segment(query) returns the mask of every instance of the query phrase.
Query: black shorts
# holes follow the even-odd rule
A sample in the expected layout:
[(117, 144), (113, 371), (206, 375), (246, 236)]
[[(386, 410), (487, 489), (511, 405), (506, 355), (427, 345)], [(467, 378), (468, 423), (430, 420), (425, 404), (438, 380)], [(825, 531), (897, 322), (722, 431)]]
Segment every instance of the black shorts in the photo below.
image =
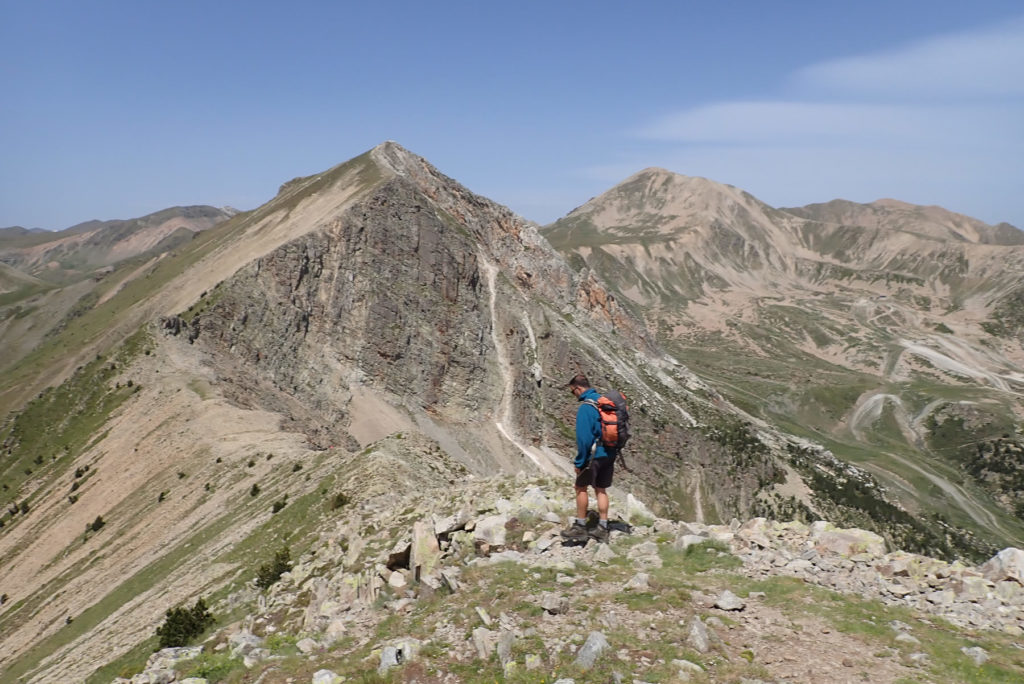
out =
[(589, 465), (582, 470), (580, 472), (576, 479), (575, 486), (580, 487), (586, 487), (590, 486), (603, 489), (611, 486), (613, 478), (615, 456), (611, 455), (600, 459), (592, 459)]

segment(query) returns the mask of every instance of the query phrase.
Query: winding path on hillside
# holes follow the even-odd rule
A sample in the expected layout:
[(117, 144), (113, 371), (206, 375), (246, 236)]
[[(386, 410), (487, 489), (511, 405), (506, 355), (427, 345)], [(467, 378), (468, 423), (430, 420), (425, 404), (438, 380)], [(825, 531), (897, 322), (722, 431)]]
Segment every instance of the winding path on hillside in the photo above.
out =
[(1019, 545), (1022, 541), (1003, 527), (992, 513), (972, 500), (968, 494), (959, 486), (917, 463), (902, 456), (886, 451), (887, 456), (919, 473), (938, 487), (968, 515), (976, 524), (997, 530), (1007, 538), (1012, 539)]
[[(862, 431), (879, 419), (886, 402), (893, 406), (893, 415), (903, 434), (909, 443), (923, 450), (924, 442), (920, 429), (923, 421), (934, 407), (945, 402), (945, 400), (937, 400), (930, 403), (915, 417), (910, 416), (900, 397), (886, 393), (867, 394), (858, 403), (850, 415), (848, 422), (850, 431), (858, 441), (867, 443)], [(939, 474), (925, 463), (920, 463), (887, 450), (886, 456), (917, 472), (937, 487), (977, 524), (984, 527), (995, 528), (1008, 537), (1013, 538), (999, 523), (997, 519), (992, 513), (976, 502), (958, 485)]]

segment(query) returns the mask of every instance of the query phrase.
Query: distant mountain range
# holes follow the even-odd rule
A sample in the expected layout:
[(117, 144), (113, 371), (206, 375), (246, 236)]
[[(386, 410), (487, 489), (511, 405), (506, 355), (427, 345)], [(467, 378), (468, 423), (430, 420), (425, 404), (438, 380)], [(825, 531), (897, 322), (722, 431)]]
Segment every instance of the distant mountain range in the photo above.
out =
[[(334, 168), (284, 184), (275, 199), (249, 213), (181, 206), (134, 220), (84, 224), (49, 235), (7, 228), (0, 236), (0, 590), (11, 599), (0, 607), (0, 669), (30, 681), (81, 681), (99, 666), (132, 658), (169, 607), (205, 594), (239, 596), (264, 550), (285, 540), (299, 548), (317, 543), (318, 503), (340, 492), (363, 506), (401, 508), (410, 492), (442, 496), (459, 481), (524, 471), (545, 473), (568, 484), (575, 404), (564, 388), (567, 378), (582, 370), (602, 388), (621, 388), (630, 399), (635, 435), (617, 484), (642, 496), (660, 515), (725, 525), (735, 518), (824, 519), (878, 531), (892, 546), (948, 558), (986, 559), (998, 547), (1024, 541), (1024, 469), (1021, 465), (1024, 376), (1024, 241), (1012, 225), (993, 226), (940, 209), (885, 200), (866, 205), (838, 201), (794, 209), (775, 209), (734, 187), (655, 169), (644, 170), (549, 226), (539, 227), (471, 191), (395, 143), (386, 143)], [(110, 681), (104, 669), (89, 681)]]

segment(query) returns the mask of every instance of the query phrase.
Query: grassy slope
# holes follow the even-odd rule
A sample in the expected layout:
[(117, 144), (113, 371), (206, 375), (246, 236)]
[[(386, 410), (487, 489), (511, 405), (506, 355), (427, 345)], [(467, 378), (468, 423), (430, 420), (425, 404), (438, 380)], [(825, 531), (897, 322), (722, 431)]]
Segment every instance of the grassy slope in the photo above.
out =
[[(273, 212), (292, 212), (306, 196), (325, 190), (348, 173), (357, 171), (356, 181), (364, 192), (384, 176), (364, 155), (322, 174), (296, 180), (277, 200), (256, 211), (238, 215), (215, 228), (198, 234), (176, 253), (153, 264), (142, 276), (130, 281), (109, 300), (82, 312), (69, 326), (46, 341), (15, 366), (0, 375), (0, 411), (10, 414), (0, 430), (0, 442), (10, 446), (0, 453), (0, 476), (7, 487), (0, 492), (0, 501), (10, 504), (25, 502), (31, 508), (34, 495), (53, 485), (84, 448), (103, 437), (102, 427), (113, 411), (134, 392), (132, 387), (110, 388), (106, 383), (148, 345), (139, 326), (147, 323), (146, 305), (201, 259), (232, 242), (248, 227)], [(282, 511), (270, 517), (220, 562), (243, 566), (243, 580), (255, 574), (254, 555), (285, 540), (302, 543), (303, 533), (316, 518), (307, 514), (321, 506), (335, 480), (334, 467), (324, 457), (296, 472), (282, 464), (279, 476), (262, 484), (262, 494), (246, 498), (175, 546), (165, 549), (159, 558), (112, 589), (105, 597), (54, 635), (38, 643), (6, 670), (5, 678), (35, 671), (42, 659), (98, 625), (132, 597), (159, 584), (190, 559), (202, 545), (215, 542), (220, 535), (258, 518), (258, 510), (270, 511), (273, 503), (286, 502)], [(100, 355), (83, 365), (59, 386), (44, 391), (16, 413), (14, 409), (72, 358), (81, 358), (88, 349), (108, 346), (133, 330), (138, 332), (109, 358)], [(13, 606), (6, 606), (0, 619), (0, 634), (9, 625), (30, 619), (35, 607), (61, 591), (67, 577), (55, 580)], [(109, 552), (118, 541), (100, 530), (82, 540)], [(120, 514), (133, 520), (155, 502), (128, 501)], [(12, 514), (4, 509), (5, 524), (20, 524), (22, 513)], [(284, 495), (287, 491), (300, 492), (289, 501)]]

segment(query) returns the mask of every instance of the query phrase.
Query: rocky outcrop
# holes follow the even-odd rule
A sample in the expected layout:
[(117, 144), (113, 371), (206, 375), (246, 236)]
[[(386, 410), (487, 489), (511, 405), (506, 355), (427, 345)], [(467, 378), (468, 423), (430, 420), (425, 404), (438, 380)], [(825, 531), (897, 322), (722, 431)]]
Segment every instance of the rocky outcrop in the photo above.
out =
[[(787, 629), (760, 591), (738, 588), (745, 582), (784, 578), (846, 596), (864, 606), (871, 600), (909, 610), (923, 624), (937, 615), (972, 632), (990, 630), (1018, 639), (1024, 635), (1024, 587), (1012, 575), (1021, 550), (1007, 549), (979, 568), (886, 549), (877, 536), (862, 530), (837, 528), (823, 521), (811, 525), (758, 518), (725, 526), (656, 518), (638, 526), (613, 525), (610, 544), (562, 545), (558, 533), (561, 524), (543, 517), (555, 510), (565, 517), (572, 505), (569, 496), (560, 504), (550, 482), (519, 478), (498, 497), (495, 481), (483, 481), (448, 490), (445, 500), (424, 496), (411, 515), (397, 513), (381, 499), (367, 502), (362, 516), (341, 528), (324, 531), (319, 543), (260, 602), (257, 610), (242, 621), (258, 632), (289, 637), (314, 665), (318, 658), (364, 658), (362, 667), (383, 673), (408, 667), (443, 678), (452, 667), (476, 664), (482, 676), (491, 661), (505, 675), (538, 668), (555, 678), (562, 662), (581, 670), (631, 672), (633, 677), (670, 671), (683, 682), (745, 663), (784, 682), (800, 662), (834, 682), (854, 662), (848, 654), (823, 663), (819, 645), (807, 641), (807, 653), (789, 649), (776, 634)], [(871, 681), (891, 681), (932, 665), (921, 626), (891, 619), (892, 660), (879, 660), (878, 645), (857, 665)], [(267, 640), (245, 629), (214, 636), (210, 647), (228, 652), (253, 674), (276, 668)], [(410, 545), (437, 546), (436, 566), (416, 577), (404, 567), (385, 566), (394, 549)], [(658, 660), (628, 645), (655, 637), (668, 645), (676, 638), (681, 646)], [(990, 657), (989, 651), (968, 639), (961, 648), (963, 659), (980, 664)], [(169, 658), (188, 657), (163, 651), (141, 677), (156, 677)], [(322, 668), (311, 682), (345, 681), (336, 669)], [(771, 626), (770, 647), (751, 646), (765, 626)], [(625, 496), (613, 489), (613, 511), (626, 508)], [(819, 640), (833, 632), (828, 626), (814, 627)], [(806, 618), (791, 612), (788, 617), (806, 626)], [(533, 581), (550, 588), (535, 593)], [(588, 601), (602, 608), (591, 615)], [(840, 647), (857, 648), (855, 640)]]

